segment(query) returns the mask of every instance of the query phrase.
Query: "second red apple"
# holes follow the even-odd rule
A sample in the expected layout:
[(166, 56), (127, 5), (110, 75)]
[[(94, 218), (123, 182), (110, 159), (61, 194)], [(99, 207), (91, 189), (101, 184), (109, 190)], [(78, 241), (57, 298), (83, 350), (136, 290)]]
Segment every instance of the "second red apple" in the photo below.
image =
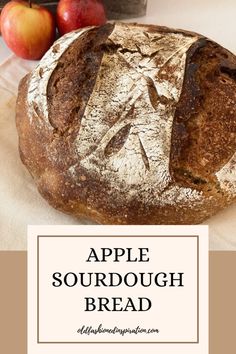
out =
[(97, 26), (105, 24), (107, 19), (106, 18), (105, 10), (102, 1), (98, 0), (60, 0), (57, 9), (57, 22), (60, 34), (62, 35), (77, 29), (88, 26)]

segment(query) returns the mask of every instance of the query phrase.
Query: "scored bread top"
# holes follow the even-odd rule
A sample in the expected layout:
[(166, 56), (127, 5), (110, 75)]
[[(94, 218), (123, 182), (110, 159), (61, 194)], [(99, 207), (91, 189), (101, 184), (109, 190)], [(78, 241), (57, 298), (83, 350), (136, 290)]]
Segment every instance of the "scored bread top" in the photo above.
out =
[[(114, 199), (114, 204), (127, 206), (134, 201), (143, 205), (168, 206), (183, 205), (187, 208), (201, 207), (205, 202), (215, 198), (217, 194), (231, 198), (236, 196), (236, 158), (235, 131), (236, 127), (234, 70), (236, 69), (236, 60), (231, 54), (214, 43), (197, 34), (155, 26), (117, 23), (97, 28), (92, 27), (70, 33), (58, 40), (27, 79), (26, 100), (26, 109), (28, 118), (27, 131), (34, 130), (34, 138), (39, 137), (39, 145), (26, 154), (24, 147), (24, 139), (20, 136), (21, 153), (24, 161), (39, 184), (42, 193), (53, 198), (52, 194), (56, 193), (58, 199), (62, 180), (74, 188), (62, 190), (61, 201), (54, 202), (62, 206), (64, 202), (74, 206), (72, 190), (79, 189), (87, 209), (99, 205), (98, 198), (103, 199), (103, 193), (108, 201)], [(213, 98), (218, 93), (220, 102), (224, 99), (225, 107), (216, 107), (217, 97)], [(216, 120), (205, 114), (205, 103)], [(204, 140), (213, 145), (199, 150), (199, 143), (205, 146)], [(208, 138), (211, 128), (215, 135)], [(217, 149), (222, 151), (217, 159)], [(223, 139), (222, 134), (231, 135)], [(207, 67), (206, 58), (210, 58)]]

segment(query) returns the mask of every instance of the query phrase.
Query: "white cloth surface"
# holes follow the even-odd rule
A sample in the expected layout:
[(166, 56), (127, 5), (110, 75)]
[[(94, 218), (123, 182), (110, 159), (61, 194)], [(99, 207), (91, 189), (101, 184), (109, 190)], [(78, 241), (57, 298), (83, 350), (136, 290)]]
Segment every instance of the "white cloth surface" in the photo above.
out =
[[(26, 242), (27, 224), (83, 224), (87, 221), (74, 219), (55, 210), (48, 205), (39, 194), (30, 175), (20, 161), (18, 150), (18, 139), (15, 124), (15, 102), (19, 80), (36, 65), (36, 63), (19, 59), (13, 55), (0, 65), (0, 195), (0, 250), (24, 250), (27, 246)], [(235, 0), (222, 1), (218, 0), (167, 0), (163, 1), (155, 0), (149, 0), (147, 17), (139, 19), (140, 22), (153, 23), (192, 30), (207, 35), (232, 51), (236, 53), (236, 26), (235, 22), (236, 6)], [(210, 227), (210, 250), (236, 250), (236, 205), (233, 205), (206, 222)], [(4, 59), (9, 52), (2, 44), (0, 39), (0, 59)]]

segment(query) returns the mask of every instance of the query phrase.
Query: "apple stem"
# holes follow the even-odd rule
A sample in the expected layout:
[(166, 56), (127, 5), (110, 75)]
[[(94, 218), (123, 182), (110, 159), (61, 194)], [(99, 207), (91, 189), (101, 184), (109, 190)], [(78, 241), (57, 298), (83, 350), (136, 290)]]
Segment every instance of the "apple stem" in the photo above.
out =
[(29, 7), (32, 8), (32, 1), (30, 0), (27, 2), (29, 3)]

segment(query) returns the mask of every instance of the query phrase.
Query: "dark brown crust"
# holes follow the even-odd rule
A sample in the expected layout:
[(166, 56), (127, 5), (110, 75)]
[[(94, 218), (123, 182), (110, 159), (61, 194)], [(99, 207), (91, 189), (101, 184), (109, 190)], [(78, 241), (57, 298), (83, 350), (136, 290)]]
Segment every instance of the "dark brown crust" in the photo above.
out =
[(236, 70), (235, 56), (215, 43), (205, 39), (201, 39), (192, 46), (188, 53), (185, 77), (183, 88), (180, 100), (177, 106), (173, 125), (171, 157), (170, 166), (175, 180), (187, 184), (209, 188), (217, 187), (216, 182), (215, 173), (221, 169), (232, 157), (236, 150), (236, 107), (235, 103), (236, 81), (234, 77)]
[[(83, 115), (88, 101), (93, 89), (100, 66), (103, 54), (102, 45), (112, 30), (114, 26), (110, 24), (97, 29), (91, 30), (88, 34), (84, 36), (72, 46), (64, 53), (57, 68), (53, 73), (48, 84), (48, 93), (49, 111), (50, 123), (59, 134), (64, 134), (67, 130), (69, 135), (73, 131), (78, 129), (79, 125), (78, 121)], [(73, 96), (71, 93), (73, 89)]]
[[(55, 208), (75, 216), (84, 216), (105, 224), (194, 224), (199, 223), (231, 203), (236, 198), (222, 192), (215, 177), (215, 172), (228, 161), (236, 150), (235, 130), (236, 126), (236, 99), (234, 95), (236, 87), (235, 80), (236, 60), (234, 56), (214, 43), (203, 38), (189, 49), (185, 77), (181, 98), (177, 107), (173, 127), (170, 169), (173, 177), (173, 185), (197, 189), (204, 193), (204, 201), (191, 208), (183, 202), (177, 202), (163, 207), (141, 202), (136, 196), (129, 202), (122, 188), (116, 191), (109, 183), (102, 182), (98, 175), (90, 173), (79, 164), (79, 157), (72, 148), (80, 127), (80, 120), (92, 91), (103, 53), (107, 50), (115, 50), (115, 48), (104, 46), (105, 40), (112, 29), (112, 25), (106, 25), (83, 36), (83, 42), (77, 41), (61, 59), (57, 68), (51, 78), (48, 93), (50, 120), (53, 130), (45, 128), (41, 129), (29, 123), (27, 107), (28, 75), (20, 83), (17, 103), (16, 118), (21, 156), (22, 160), (34, 178), (40, 192), (47, 201)], [(104, 154), (110, 156), (121, 148), (130, 126), (126, 126), (115, 139), (111, 140)], [(182, 33), (187, 36), (193, 36), (191, 32), (170, 29), (157, 26), (149, 26), (149, 32), (156, 31), (167, 33)], [(67, 63), (78, 63), (77, 53), (83, 53), (82, 59), (77, 68)], [(220, 99), (228, 103), (228, 108), (222, 107), (221, 101), (213, 97), (220, 94)], [(72, 166), (76, 166), (74, 179), (67, 171)], [(149, 96), (153, 97), (152, 104), (155, 108), (155, 94), (150, 86)], [(141, 146), (143, 160), (148, 170), (148, 160)], [(214, 116), (208, 120), (206, 116), (210, 108)], [(63, 77), (63, 71), (67, 69), (65, 80), (57, 80)], [(208, 163), (202, 164), (207, 155)], [(57, 159), (51, 159), (55, 152)], [(71, 97), (67, 96), (68, 91)]]

